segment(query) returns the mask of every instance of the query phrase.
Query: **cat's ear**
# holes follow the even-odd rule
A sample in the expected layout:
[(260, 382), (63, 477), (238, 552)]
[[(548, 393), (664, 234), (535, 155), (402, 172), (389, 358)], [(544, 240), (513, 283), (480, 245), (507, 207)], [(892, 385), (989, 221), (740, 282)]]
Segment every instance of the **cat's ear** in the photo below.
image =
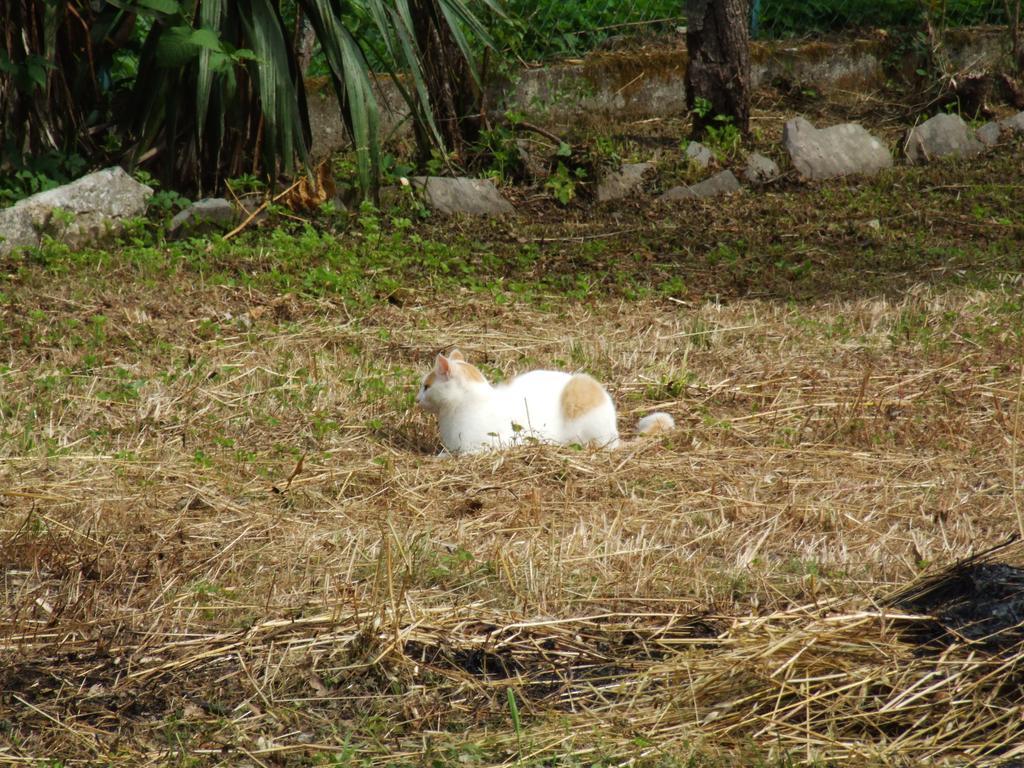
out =
[(465, 358), (462, 352), (458, 348), (454, 348), (449, 352), (448, 359), (454, 361), (460, 361), (464, 362)]
[(435, 361), (435, 369), (439, 375), (446, 378), (451, 376), (453, 367), (451, 364), (451, 360), (442, 354), (438, 354)]

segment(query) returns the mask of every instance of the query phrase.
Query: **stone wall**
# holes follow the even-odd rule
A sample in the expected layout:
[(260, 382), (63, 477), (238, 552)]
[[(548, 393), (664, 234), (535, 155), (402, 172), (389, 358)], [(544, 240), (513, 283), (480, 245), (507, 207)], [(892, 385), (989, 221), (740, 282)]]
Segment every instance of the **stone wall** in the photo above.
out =
[[(679, 116), (686, 113), (684, 86), (687, 54), (681, 40), (678, 47), (635, 51), (594, 53), (584, 59), (521, 70), (515, 81), (491, 93), (489, 103), (523, 112), (530, 120), (552, 127)], [(853, 90), (874, 90), (884, 85), (888, 69), (902, 70), (909, 78), (921, 64), (919, 53), (902, 51), (892, 37), (881, 32), (872, 38), (798, 43), (783, 41), (752, 43), (752, 78), (755, 89), (780, 77), (807, 86)], [(1005, 50), (1005, 31), (995, 28), (950, 31), (946, 37), (946, 50), (954, 67), (965, 72), (995, 66)], [(314, 155), (321, 156), (346, 146), (345, 131), (339, 120), (336, 101), (329, 84), (320, 83), (309, 99), (314, 139)], [(397, 89), (386, 77), (378, 83), (386, 136), (409, 131), (408, 115)]]

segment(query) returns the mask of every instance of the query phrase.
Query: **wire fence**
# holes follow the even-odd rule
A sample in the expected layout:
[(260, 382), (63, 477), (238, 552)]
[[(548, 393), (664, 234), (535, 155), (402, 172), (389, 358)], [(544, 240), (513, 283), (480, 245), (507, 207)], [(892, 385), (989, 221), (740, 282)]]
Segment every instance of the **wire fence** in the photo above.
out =
[(684, 21), (682, 0), (507, 0), (505, 6), (510, 21), (507, 25), (507, 40), (500, 41), (525, 59), (540, 60), (580, 55), (599, 48), (615, 38), (626, 37), (650, 37), (671, 32)]
[[(684, 0), (505, 0), (509, 21), (502, 25), (499, 43), (527, 60), (548, 60), (582, 55), (626, 38), (644, 40), (676, 34), (678, 28), (685, 25)], [(770, 39), (843, 33), (870, 28), (920, 28), (927, 17), (938, 27), (1006, 23), (1006, 0), (751, 0), (751, 30), (753, 38)]]

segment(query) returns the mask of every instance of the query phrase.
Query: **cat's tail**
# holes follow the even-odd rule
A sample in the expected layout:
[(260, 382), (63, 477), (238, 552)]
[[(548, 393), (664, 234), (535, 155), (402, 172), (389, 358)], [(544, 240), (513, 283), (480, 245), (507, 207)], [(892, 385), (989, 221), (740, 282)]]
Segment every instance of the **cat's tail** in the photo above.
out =
[(667, 433), (675, 429), (676, 425), (675, 421), (672, 416), (664, 412), (654, 412), (640, 419), (637, 424), (636, 430), (639, 435), (648, 436), (653, 436)]

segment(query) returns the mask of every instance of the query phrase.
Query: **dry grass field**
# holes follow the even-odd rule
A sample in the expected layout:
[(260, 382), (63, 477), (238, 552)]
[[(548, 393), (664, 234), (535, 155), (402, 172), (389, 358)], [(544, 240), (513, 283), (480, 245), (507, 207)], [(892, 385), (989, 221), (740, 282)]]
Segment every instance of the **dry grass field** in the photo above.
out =
[[(502, 225), (423, 225), (369, 215), (341, 235), (263, 230), (234, 243), (165, 244), (142, 235), (109, 252), (66, 254), (59, 245), (3, 264), (0, 286), (0, 765), (717, 766), (998, 764), (1024, 752), (1021, 652), (957, 642), (937, 653), (914, 644), (915, 615), (887, 604), (888, 595), (1022, 530), (1022, 154), (1013, 147), (976, 164), (894, 171), (875, 181), (809, 189), (793, 186), (720, 204), (687, 203), (665, 218), (630, 209), (612, 226), (604, 213)], [(411, 407), (417, 385), (438, 351), (456, 344), (494, 378), (538, 366), (588, 370), (609, 384), (627, 436), (637, 418), (657, 407), (677, 417), (679, 431), (604, 453), (541, 445), (462, 460), (439, 458), (435, 425)]]

